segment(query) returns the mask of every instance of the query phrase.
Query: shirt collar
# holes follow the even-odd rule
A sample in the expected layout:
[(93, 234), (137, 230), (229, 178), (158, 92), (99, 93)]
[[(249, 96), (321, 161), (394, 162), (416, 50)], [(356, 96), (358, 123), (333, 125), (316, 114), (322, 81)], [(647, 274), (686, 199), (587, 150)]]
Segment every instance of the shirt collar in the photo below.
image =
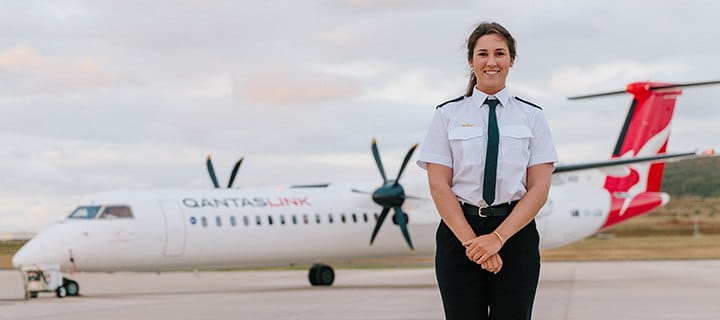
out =
[[(489, 95), (477, 89), (478, 88), (474, 86), (472, 96), (473, 102), (478, 106), (482, 106), (488, 96)], [(509, 105), (510, 96), (507, 87), (505, 87), (500, 91), (493, 95), (500, 101), (500, 105), (504, 107)]]

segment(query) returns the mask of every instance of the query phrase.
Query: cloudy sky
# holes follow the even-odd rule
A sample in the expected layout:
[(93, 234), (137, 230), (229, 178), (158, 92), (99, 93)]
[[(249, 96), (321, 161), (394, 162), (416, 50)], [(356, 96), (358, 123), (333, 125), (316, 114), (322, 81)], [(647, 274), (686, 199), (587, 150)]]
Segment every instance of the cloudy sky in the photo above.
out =
[[(422, 141), (435, 105), (462, 94), (468, 73), (463, 50), (465, 38), (478, 21), (493, 20), (504, 24), (518, 40), (518, 57), (507, 84), (514, 93), (544, 106), (563, 163), (607, 159), (629, 105), (629, 95), (570, 103), (565, 96), (624, 88), (628, 82), (648, 80), (684, 82), (720, 79), (720, 25), (715, 17), (720, 8), (718, 1), (501, 1), (359, 0), (276, 1), (26, 1), (0, 1), (0, 232), (35, 231), (69, 213), (84, 194), (118, 188), (210, 187), (203, 160), (212, 153), (222, 184), (239, 156), (247, 156), (236, 184), (244, 186), (340, 181), (372, 181), (377, 175), (369, 149), (371, 139), (376, 136), (388, 171), (395, 172), (408, 146)], [(670, 149), (677, 151), (719, 145), (720, 87), (687, 89), (678, 101)], [(409, 179), (422, 179), (422, 172), (413, 166), (405, 175)]]

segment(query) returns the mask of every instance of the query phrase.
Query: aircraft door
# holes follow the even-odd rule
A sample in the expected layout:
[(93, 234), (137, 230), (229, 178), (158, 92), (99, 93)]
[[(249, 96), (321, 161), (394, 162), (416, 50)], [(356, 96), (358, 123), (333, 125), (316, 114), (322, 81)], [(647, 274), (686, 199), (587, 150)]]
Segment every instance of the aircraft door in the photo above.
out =
[(185, 245), (185, 238), (186, 228), (184, 215), (182, 209), (177, 201), (171, 200), (161, 200), (160, 205), (163, 211), (165, 232), (165, 245), (164, 252), (165, 256), (179, 256), (183, 253)]

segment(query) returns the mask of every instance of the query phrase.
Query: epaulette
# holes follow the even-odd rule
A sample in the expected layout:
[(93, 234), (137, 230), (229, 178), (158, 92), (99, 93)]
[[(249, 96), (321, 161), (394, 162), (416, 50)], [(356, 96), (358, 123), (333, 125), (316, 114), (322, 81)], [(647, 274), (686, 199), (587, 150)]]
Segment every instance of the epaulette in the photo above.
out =
[(441, 108), (445, 105), (449, 103), (459, 101), (467, 97), (465, 96), (460, 96), (460, 97), (449, 100), (444, 102), (436, 107), (436, 109), (440, 109)]
[(542, 107), (539, 106), (531, 102), (525, 100), (516, 96), (515, 95), (515, 99), (516, 99), (522, 102), (531, 106), (539, 109), (542, 110)]

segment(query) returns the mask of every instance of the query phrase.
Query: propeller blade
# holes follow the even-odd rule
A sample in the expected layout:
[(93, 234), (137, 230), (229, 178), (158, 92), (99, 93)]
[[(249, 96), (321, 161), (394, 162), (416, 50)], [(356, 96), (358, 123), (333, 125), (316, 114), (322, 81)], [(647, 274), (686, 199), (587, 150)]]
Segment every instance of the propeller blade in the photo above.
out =
[(219, 188), (219, 184), (215, 174), (214, 168), (210, 156), (208, 156), (206, 162), (207, 169), (211, 179), (215, 188)]
[(387, 179), (386, 176), (380, 157), (375, 138), (373, 138), (371, 145), (372, 150), (374, 158), (379, 170), (381, 175), (383, 179), (383, 184), (387, 183)]
[(410, 159), (415, 150), (418, 146), (418, 144), (415, 144), (410, 148), (405, 157), (401, 166), (397, 177), (395, 180), (395, 184), (398, 184), (400, 178)]
[(394, 207), (395, 215), (396, 220), (401, 229), (403, 235), (407, 243), (413, 252), (415, 251), (415, 250), (412, 243), (407, 226), (407, 221), (405, 220), (405, 216), (402, 211), (401, 207)]
[(356, 193), (367, 194), (371, 195), (373, 194), (372, 192), (362, 191), (364, 190), (354, 189), (355, 188), (351, 189), (351, 191)]
[(390, 207), (384, 207), (377, 221), (373, 231), (370, 243), (370, 245), (372, 245), (378, 233), (380, 228), (384, 221), (390, 209)]
[(429, 199), (425, 197), (413, 196), (409, 195), (405, 195), (405, 199), (409, 199), (418, 200), (428, 201)]
[(234, 181), (240, 166), (244, 159), (244, 157), (243, 157), (238, 160), (233, 169), (231, 174), (230, 179), (228, 183), (227, 188), (232, 188)]

